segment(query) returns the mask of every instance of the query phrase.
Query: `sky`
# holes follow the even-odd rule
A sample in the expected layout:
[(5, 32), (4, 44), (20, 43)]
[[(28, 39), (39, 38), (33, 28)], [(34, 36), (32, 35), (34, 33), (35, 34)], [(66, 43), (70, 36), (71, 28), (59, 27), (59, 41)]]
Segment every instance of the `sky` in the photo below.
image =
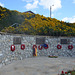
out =
[(75, 0), (0, 0), (0, 6), (4, 7), (11, 10), (16, 10), (20, 12), (30, 11), (30, 10), (34, 12), (36, 14), (44, 15), (46, 17), (50, 17), (50, 6), (51, 8), (51, 18), (56, 18), (58, 20), (71, 23), (75, 23)]

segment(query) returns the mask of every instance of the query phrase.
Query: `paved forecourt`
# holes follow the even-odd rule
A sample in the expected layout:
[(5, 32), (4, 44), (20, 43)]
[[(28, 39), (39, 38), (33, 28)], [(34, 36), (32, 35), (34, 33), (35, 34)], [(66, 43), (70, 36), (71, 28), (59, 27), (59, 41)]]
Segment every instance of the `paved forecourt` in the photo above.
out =
[(75, 69), (75, 58), (65, 57), (52, 58), (46, 57), (35, 57), (31, 58), (27, 58), (23, 60), (19, 60), (12, 63), (8, 65), (4, 66), (3, 65), (0, 69), (0, 75), (58, 75), (58, 73), (60, 73), (63, 69), (65, 71)]

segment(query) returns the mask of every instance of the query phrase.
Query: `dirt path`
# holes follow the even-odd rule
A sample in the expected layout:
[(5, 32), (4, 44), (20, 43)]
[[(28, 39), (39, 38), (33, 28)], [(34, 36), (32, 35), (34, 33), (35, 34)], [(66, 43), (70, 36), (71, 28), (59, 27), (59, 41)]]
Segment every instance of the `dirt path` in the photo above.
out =
[(75, 58), (69, 58), (65, 57), (67, 58), (62, 57), (56, 58), (40, 57), (34, 57), (32, 58), (27, 58), (23, 60), (20, 60), (8, 65), (4, 66), (0, 68), (0, 75), (58, 75), (58, 73), (59, 73), (63, 70), (65, 70), (66, 71), (74, 68), (75, 70)]

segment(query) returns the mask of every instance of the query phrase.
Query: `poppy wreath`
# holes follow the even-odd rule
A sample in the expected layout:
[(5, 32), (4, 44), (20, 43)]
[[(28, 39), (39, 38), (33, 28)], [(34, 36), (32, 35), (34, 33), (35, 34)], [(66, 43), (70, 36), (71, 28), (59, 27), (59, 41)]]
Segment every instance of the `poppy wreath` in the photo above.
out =
[(35, 45), (33, 45), (33, 49), (36, 48), (38, 47)]
[(44, 48), (47, 49), (48, 49), (48, 44), (44, 44)]
[(57, 45), (57, 48), (60, 49), (63, 47), (61, 45)]
[(25, 49), (25, 45), (23, 43), (21, 46), (22, 51), (23, 50)]
[(15, 51), (15, 46), (13, 45), (11, 45), (11, 50), (12, 52)]
[(68, 48), (69, 49), (73, 49), (73, 45), (69, 45)]
[(44, 49), (43, 48), (43, 46), (39, 45), (38, 48), (40, 50)]

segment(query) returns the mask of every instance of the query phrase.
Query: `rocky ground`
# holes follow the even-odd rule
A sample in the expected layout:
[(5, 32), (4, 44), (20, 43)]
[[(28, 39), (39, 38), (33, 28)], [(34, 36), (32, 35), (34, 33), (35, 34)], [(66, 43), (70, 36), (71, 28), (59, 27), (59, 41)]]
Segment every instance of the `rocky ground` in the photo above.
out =
[(32, 58), (26, 58), (23, 60), (14, 61), (14, 62), (8, 65), (1, 66), (0, 69), (0, 75), (58, 75), (59, 72), (60, 74), (62, 70), (67, 71), (67, 70), (71, 70), (75, 69), (75, 58), (65, 57), (52, 58), (46, 57), (34, 57)]

